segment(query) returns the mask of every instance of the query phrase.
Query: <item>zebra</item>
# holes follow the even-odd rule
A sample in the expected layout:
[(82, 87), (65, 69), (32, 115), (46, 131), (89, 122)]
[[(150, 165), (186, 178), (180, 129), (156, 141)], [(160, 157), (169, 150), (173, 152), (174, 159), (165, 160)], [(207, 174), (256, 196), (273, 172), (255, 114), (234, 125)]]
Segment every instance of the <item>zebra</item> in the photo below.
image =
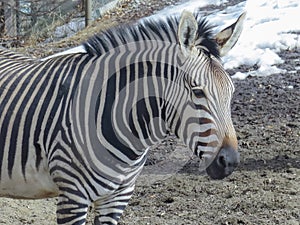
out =
[(33, 63), (38, 61), (38, 59), (24, 55), (20, 53), (14, 52), (5, 48), (0, 46), (0, 56), (1, 61), (7, 61), (7, 63), (10, 63), (10, 59), (12, 61), (21, 61), (25, 63)]
[(94, 224), (117, 224), (134, 191), (135, 182), (143, 167), (150, 147), (164, 139), (169, 133), (173, 133), (206, 164), (208, 175), (214, 179), (222, 179), (232, 173), (239, 163), (238, 143), (231, 118), (230, 106), (234, 88), (233, 83), (221, 64), (219, 51), (224, 54), (235, 44), (241, 30), (245, 13), (235, 23), (214, 36), (211, 28), (206, 19), (185, 10), (181, 15), (173, 15), (162, 18), (143, 19), (135, 23), (122, 25), (108, 29), (92, 37), (83, 44), (84, 51), (59, 55), (42, 60), (32, 60), (0, 50), (0, 196), (5, 197), (31, 199), (58, 197), (57, 210), (57, 224), (85, 224), (89, 207), (93, 206), (95, 211)]

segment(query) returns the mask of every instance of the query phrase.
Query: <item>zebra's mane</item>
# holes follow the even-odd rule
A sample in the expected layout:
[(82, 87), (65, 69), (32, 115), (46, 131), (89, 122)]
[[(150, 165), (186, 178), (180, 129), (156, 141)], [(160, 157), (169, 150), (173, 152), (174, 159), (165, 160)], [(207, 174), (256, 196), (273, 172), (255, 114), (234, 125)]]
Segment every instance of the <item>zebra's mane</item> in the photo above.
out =
[[(108, 29), (100, 33), (95, 35), (85, 42), (83, 45), (89, 55), (101, 55), (109, 50), (124, 44), (127, 44), (133, 42), (147, 40), (153, 40), (168, 41), (174, 43), (178, 43), (177, 32), (179, 23), (180, 15), (178, 16), (170, 16), (165, 19), (160, 18), (148, 19), (150, 18), (143, 19), (136, 23), (130, 24), (121, 25), (114, 27)], [(208, 25), (207, 20), (196, 15), (196, 19), (198, 23), (198, 29), (197, 38), (195, 44), (196, 47), (204, 50), (215, 57), (219, 58), (219, 53), (216, 42), (213, 38), (212, 31), (212, 27)]]

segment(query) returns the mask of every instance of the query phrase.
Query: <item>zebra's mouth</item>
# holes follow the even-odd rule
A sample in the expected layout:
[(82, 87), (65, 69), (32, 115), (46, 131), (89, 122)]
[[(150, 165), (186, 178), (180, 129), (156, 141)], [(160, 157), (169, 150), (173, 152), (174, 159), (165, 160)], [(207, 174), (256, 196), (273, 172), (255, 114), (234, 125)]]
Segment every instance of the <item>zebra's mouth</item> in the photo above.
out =
[(238, 152), (234, 149), (229, 147), (225, 147), (220, 150), (218, 154), (206, 169), (207, 174), (213, 179), (222, 179), (230, 175), (238, 165), (240, 161), (240, 156)]

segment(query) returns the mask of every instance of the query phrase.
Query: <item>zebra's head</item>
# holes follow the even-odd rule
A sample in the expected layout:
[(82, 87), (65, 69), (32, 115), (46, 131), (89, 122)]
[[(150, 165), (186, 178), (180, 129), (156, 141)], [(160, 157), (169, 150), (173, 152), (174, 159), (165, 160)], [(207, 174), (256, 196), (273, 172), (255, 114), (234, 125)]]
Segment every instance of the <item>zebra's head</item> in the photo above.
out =
[[(184, 11), (180, 17), (170, 15), (166, 18), (146, 19), (134, 24), (112, 28), (95, 36), (85, 43), (86, 57), (90, 57), (92, 65), (88, 69), (95, 72), (87, 72), (81, 84), (77, 99), (83, 100), (92, 95), (90, 116), (84, 117), (94, 121), (95, 126), (91, 126), (92, 122), (88, 123), (89, 131), (87, 136), (96, 148), (101, 144), (112, 152), (119, 148), (118, 155), (122, 162), (132, 165), (138, 165), (148, 147), (163, 140), (169, 131), (176, 134), (179, 138), (205, 162), (205, 167), (208, 173), (212, 178), (221, 179), (231, 174), (239, 162), (239, 155), (237, 151), (237, 141), (231, 118), (230, 105), (234, 88), (233, 83), (221, 64), (219, 58), (234, 45), (239, 35), (242, 21), (245, 16), (241, 16), (236, 23), (213, 37), (211, 30), (204, 19), (197, 18), (191, 13)], [(74, 100), (76, 109), (86, 104)], [(103, 160), (103, 154), (99, 150), (99, 159)], [(111, 163), (113, 167), (117, 163)]]
[(239, 163), (239, 154), (237, 150), (238, 146), (237, 140), (231, 117), (231, 101), (234, 90), (233, 83), (221, 64), (219, 58), (219, 51), (222, 55), (231, 48), (235, 44), (240, 32), (240, 20), (243, 20), (244, 15), (234, 24), (214, 37), (212, 37), (209, 29), (203, 29), (207, 24), (200, 24), (191, 13), (184, 11), (181, 16), (178, 27), (178, 40), (179, 46), (178, 60), (180, 69), (180, 73), (183, 78), (185, 94), (179, 98), (182, 98), (180, 115), (174, 131), (196, 155), (200, 157), (204, 163), (207, 172), (210, 177), (216, 179), (221, 179), (231, 174)]

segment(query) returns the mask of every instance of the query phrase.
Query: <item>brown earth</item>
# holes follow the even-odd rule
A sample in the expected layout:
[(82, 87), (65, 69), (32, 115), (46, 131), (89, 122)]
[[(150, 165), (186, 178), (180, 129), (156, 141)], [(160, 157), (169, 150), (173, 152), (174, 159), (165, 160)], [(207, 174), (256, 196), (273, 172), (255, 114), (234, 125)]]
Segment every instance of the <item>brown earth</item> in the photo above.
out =
[[(281, 224), (298, 225), (300, 220), (300, 67), (300, 49), (282, 51), (280, 55), (286, 62), (278, 67), (287, 70), (281, 74), (264, 77), (249, 77), (244, 80), (234, 80), (236, 90), (232, 107), (232, 115), (239, 141), (241, 157), (241, 164), (233, 174), (224, 180), (216, 181), (209, 179), (206, 175), (199, 172), (198, 160), (188, 154), (185, 147), (175, 139), (171, 137), (155, 149), (151, 155), (144, 172), (138, 181), (135, 193), (121, 220), (120, 225), (183, 225), (218, 224), (222, 225), (255, 224)], [(55, 224), (55, 199), (36, 200), (26, 201), (1, 198), (0, 203), (0, 224), (9, 224), (16, 225), (31, 224), (35, 225), (46, 224)], [(256, 69), (241, 67), (228, 72), (232, 74), (237, 71), (246, 71)], [(158, 8), (164, 6), (164, 1), (150, 1), (158, 4)], [(153, 11), (152, 7), (146, 14)]]

